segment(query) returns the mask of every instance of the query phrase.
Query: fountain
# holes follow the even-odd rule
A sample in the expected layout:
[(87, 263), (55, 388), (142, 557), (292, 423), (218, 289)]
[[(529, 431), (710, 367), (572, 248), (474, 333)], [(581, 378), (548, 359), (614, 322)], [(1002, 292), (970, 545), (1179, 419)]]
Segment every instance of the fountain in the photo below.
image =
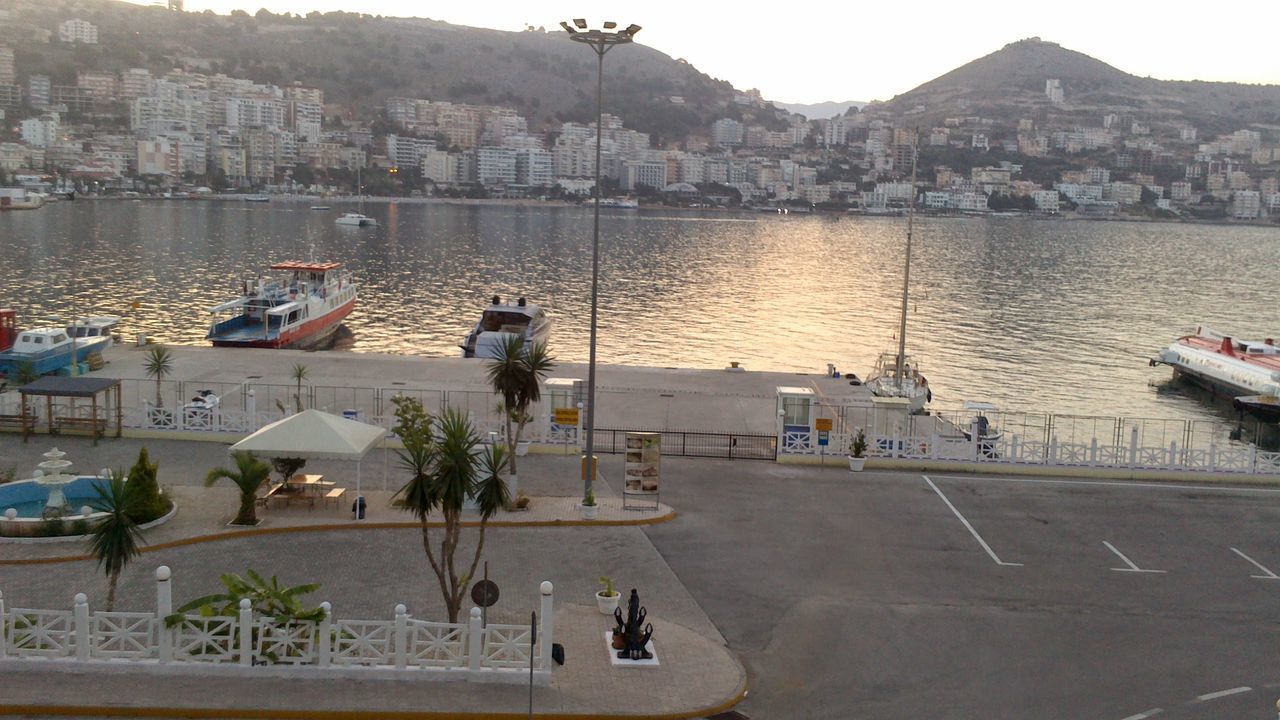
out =
[(72, 465), (72, 461), (62, 459), (67, 453), (59, 451), (56, 447), (42, 456), (47, 459), (36, 466), (40, 469), (34, 474), (36, 483), (48, 489), (48, 498), (42, 513), (42, 518), (47, 519), (58, 518), (75, 514), (67, 502), (62, 488), (78, 479), (75, 475), (63, 475), (62, 471)]

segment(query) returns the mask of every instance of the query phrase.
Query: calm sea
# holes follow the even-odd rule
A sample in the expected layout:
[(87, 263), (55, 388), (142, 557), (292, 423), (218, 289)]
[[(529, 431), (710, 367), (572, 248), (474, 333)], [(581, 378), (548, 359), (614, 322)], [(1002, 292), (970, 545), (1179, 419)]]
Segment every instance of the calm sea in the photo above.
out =
[[(310, 259), (348, 263), (361, 283), (361, 304), (348, 320), (351, 350), (451, 356), (491, 295), (526, 296), (553, 315), (552, 348), (561, 360), (586, 361), (589, 318), (591, 217), (589, 209), (431, 204), (368, 204), (364, 210), (380, 222), (378, 229), (338, 228), (333, 218), (349, 206), (314, 212), (304, 203), (74, 201), (51, 204), (38, 211), (0, 213), (0, 256), (7, 281), (0, 291), (0, 305), (18, 309), (20, 327), (38, 324), (54, 315), (124, 314), (128, 338), (141, 331), (165, 342), (200, 345), (209, 319), (204, 309), (234, 296), (239, 283), (277, 260)], [(1146, 359), (1199, 323), (1248, 337), (1280, 335), (1280, 307), (1268, 278), (1280, 264), (1280, 229), (1110, 222), (917, 218), (907, 348), (929, 377), (937, 405), (982, 399), (1013, 410), (1200, 419), (1219, 417), (1200, 399), (1168, 386), (1169, 369), (1150, 369)], [(752, 369), (822, 372), (828, 364), (865, 376), (879, 351), (895, 348), (903, 268), (905, 219), (608, 210), (602, 220), (599, 355), (601, 363), (720, 368), (735, 360)]]

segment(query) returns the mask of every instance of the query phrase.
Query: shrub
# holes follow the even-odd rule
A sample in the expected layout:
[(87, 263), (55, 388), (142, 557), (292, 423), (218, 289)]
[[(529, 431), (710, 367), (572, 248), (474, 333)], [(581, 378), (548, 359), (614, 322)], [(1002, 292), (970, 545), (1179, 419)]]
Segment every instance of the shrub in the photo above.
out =
[(169, 504), (161, 494), (157, 479), (158, 465), (150, 461), (147, 450), (144, 446), (140, 451), (137, 460), (128, 473), (128, 482), (130, 486), (129, 502), (125, 512), (134, 523), (141, 524), (154, 520), (164, 515), (169, 509)]

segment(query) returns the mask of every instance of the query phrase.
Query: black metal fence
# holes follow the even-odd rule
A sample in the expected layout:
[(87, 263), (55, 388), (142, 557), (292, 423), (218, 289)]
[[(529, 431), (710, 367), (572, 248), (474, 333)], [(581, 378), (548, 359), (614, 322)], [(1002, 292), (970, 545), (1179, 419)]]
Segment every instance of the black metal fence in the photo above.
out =
[(772, 435), (698, 432), (694, 431), (616, 429), (598, 428), (594, 435), (595, 452), (605, 454), (617, 454), (625, 451), (625, 438), (627, 432), (653, 432), (662, 435), (662, 455), (667, 456), (701, 457), (708, 458), (777, 460), (777, 438)]

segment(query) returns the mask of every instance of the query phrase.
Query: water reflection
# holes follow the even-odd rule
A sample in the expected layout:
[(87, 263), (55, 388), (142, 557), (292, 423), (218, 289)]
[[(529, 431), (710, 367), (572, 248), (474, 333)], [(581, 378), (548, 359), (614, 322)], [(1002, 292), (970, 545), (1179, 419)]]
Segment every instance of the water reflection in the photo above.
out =
[[(0, 295), (28, 327), (54, 314), (123, 313), (135, 299), (141, 306), (128, 314), (127, 331), (174, 343), (201, 344), (208, 320), (204, 309), (230, 297), (238, 282), (279, 260), (311, 258), (347, 262), (362, 284), (362, 302), (348, 321), (354, 350), (450, 356), (490, 295), (524, 295), (546, 307), (554, 318), (553, 349), (562, 360), (586, 361), (590, 288), (590, 211), (585, 208), (424, 204), (366, 205), (365, 212), (380, 221), (378, 228), (339, 228), (332, 220), (352, 205), (318, 213), (302, 203), (78, 202), (54, 204), (36, 212), (0, 214), (0, 256), (10, 282)], [(925, 220), (918, 222), (908, 349), (921, 360), (940, 403), (983, 398), (1008, 408), (1149, 416), (1207, 418), (1203, 405), (1179, 392), (1159, 392), (1149, 383), (1169, 377), (1146, 366), (1146, 358), (1200, 321), (1243, 335), (1275, 335), (1280, 315), (1266, 284), (1242, 280), (1280, 261), (1280, 233), (1270, 229), (1001, 219)], [(755, 368), (818, 372), (828, 363), (864, 375), (879, 351), (895, 346), (905, 222), (899, 219), (670, 214), (614, 210), (603, 218), (599, 359), (605, 363), (720, 368), (733, 359)]]

